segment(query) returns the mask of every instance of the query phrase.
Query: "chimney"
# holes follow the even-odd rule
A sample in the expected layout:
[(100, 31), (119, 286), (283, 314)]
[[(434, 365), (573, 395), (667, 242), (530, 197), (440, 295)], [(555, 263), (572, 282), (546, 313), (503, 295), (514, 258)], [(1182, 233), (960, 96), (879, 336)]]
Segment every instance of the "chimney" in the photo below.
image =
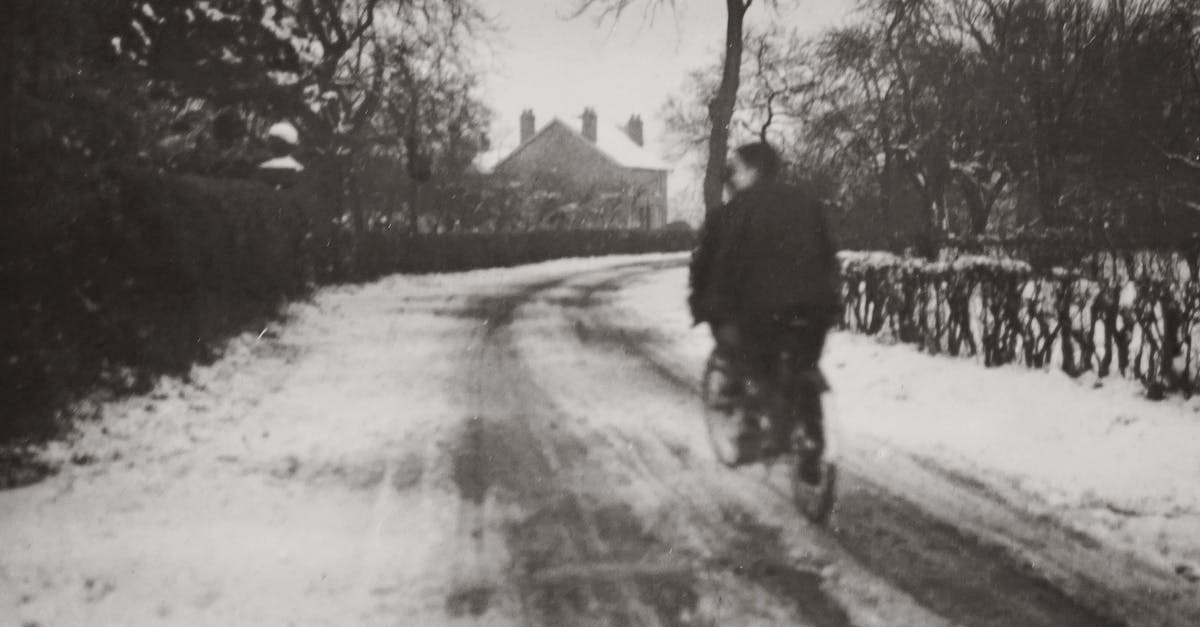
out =
[(597, 117), (595, 111), (589, 107), (584, 109), (582, 116), (582, 135), (591, 142), (595, 143), (597, 139)]
[(535, 133), (535, 118), (532, 109), (526, 109), (521, 113), (520, 120), (520, 142), (523, 144), (531, 139)]
[(644, 129), (642, 119), (637, 115), (632, 115), (626, 125), (625, 130), (630, 139), (639, 146), (644, 146)]

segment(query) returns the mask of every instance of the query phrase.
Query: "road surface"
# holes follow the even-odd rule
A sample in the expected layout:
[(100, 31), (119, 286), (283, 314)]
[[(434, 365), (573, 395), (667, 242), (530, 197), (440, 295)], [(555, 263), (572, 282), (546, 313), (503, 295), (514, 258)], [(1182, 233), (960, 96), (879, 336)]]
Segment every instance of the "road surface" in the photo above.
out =
[[(876, 459), (865, 446), (847, 446), (837, 510), (829, 529), (813, 528), (794, 513), (780, 468), (725, 469), (707, 447), (697, 399), (697, 367), (665, 358), (654, 330), (624, 323), (610, 308), (611, 297), (639, 277), (679, 267), (683, 259), (668, 256), (550, 264), (533, 270), (498, 270), (447, 277), (395, 277), (372, 285), (333, 289), (296, 311), (290, 322), (236, 342), (230, 356), (182, 383), (121, 405), (64, 449), (75, 461), (43, 483), (0, 495), (0, 539), (13, 550), (0, 557), (0, 615), (16, 615), (20, 624), (653, 625), (1028, 625), (1192, 624), (1196, 616), (1146, 592), (1151, 577), (1046, 523), (1009, 511), (983, 486), (918, 459)], [(1110, 573), (1080, 571), (1091, 562)]]

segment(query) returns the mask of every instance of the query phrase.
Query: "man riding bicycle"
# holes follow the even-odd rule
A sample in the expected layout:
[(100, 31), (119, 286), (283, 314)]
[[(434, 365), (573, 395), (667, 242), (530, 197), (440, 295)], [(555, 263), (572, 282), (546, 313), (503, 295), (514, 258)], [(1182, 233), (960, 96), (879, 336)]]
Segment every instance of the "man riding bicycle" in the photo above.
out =
[[(751, 143), (734, 150), (727, 174), (732, 196), (725, 205), (707, 216), (691, 263), (689, 304), (696, 323), (708, 322), (716, 341), (716, 353), (741, 375), (728, 379), (720, 393), (732, 402), (748, 392), (741, 385), (747, 378), (777, 400), (767, 413), (771, 428), (762, 451), (754, 450), (763, 440), (755, 424), (747, 424), (739, 442), (738, 461), (748, 461), (786, 448), (797, 427), (802, 425), (809, 451), (800, 470), (802, 480), (815, 484), (819, 479), (821, 453), (824, 447), (820, 396), (827, 386), (817, 367), (828, 331), (840, 313), (837, 283), (836, 250), (821, 200), (808, 189), (779, 181), (782, 163), (776, 151), (765, 143)], [(784, 398), (778, 385), (784, 367), (793, 384)]]

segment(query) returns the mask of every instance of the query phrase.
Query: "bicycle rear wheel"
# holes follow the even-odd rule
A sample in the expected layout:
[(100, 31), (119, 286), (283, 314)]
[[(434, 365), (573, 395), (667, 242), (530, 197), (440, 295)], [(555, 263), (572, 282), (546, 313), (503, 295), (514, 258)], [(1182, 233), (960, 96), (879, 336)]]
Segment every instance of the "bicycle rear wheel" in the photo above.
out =
[(740, 458), (739, 438), (742, 437), (745, 411), (744, 405), (722, 395), (720, 391), (733, 375), (729, 364), (714, 353), (708, 358), (702, 379), (702, 396), (707, 433), (715, 455), (722, 464), (731, 467), (738, 465)]
[(825, 525), (829, 521), (835, 503), (837, 476), (838, 469), (835, 463), (826, 459), (820, 460), (820, 479), (814, 484), (805, 481), (801, 476), (801, 467), (804, 462), (803, 452), (798, 452), (795, 456), (795, 464), (790, 470), (794, 502), (798, 510), (809, 520), (818, 525)]

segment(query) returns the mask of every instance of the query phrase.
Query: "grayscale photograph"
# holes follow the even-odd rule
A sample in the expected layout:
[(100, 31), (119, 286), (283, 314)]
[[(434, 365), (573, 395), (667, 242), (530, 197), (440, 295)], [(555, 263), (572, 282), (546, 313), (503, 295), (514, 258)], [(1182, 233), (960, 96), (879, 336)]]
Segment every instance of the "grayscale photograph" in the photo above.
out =
[(999, 627), (1200, 626), (1200, 0), (2, 0), (0, 17), (0, 626)]

